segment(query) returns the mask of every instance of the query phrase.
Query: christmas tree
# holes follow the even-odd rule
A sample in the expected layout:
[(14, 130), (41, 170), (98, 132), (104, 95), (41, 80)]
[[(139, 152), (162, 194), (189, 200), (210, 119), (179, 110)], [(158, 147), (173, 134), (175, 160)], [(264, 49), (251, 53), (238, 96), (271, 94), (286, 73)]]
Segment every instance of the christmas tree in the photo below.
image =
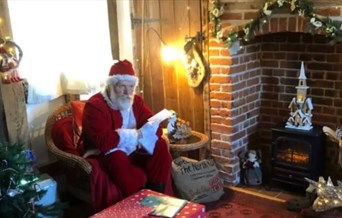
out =
[(0, 143), (0, 217), (13, 218), (18, 218), (47, 217), (59, 217), (66, 205), (63, 203), (57, 201), (51, 205), (39, 205), (37, 202), (45, 195), (46, 191), (41, 187), (39, 187), (39, 173), (34, 167), (35, 158), (31, 150), (25, 146), (17, 143), (12, 145)]

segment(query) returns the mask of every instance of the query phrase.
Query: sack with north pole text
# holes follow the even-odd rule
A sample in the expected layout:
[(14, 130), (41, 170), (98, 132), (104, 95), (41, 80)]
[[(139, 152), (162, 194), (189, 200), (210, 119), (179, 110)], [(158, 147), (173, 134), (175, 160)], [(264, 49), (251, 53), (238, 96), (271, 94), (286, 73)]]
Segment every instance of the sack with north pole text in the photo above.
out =
[(199, 203), (206, 203), (218, 200), (224, 193), (223, 188), (223, 184), (222, 180), (219, 176), (219, 172), (213, 159), (207, 159), (199, 161), (184, 157), (179, 157), (174, 159), (172, 163), (172, 176), (177, 190), (183, 199)]

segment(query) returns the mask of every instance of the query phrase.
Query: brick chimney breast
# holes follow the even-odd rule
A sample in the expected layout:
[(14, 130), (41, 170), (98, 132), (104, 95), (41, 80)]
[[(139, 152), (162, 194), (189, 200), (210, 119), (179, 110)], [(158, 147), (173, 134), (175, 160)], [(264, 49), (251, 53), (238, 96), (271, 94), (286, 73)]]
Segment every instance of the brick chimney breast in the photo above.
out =
[[(342, 44), (330, 45), (328, 39), (323, 35), (312, 35), (305, 32), (305, 24), (309, 22), (308, 18), (292, 15), (285, 10), (274, 16), (259, 29), (254, 40), (243, 46), (236, 54), (231, 54), (228, 48), (221, 42), (215, 38), (209, 38), (209, 61), (211, 70), (210, 87), (210, 98), (211, 130), (212, 136), (211, 149), (212, 155), (220, 167), (221, 175), (225, 183), (235, 185), (240, 182), (240, 165), (237, 154), (248, 149), (261, 149), (263, 156), (262, 168), (266, 177), (270, 169), (271, 147), (271, 128), (280, 123), (285, 122), (289, 115), (288, 106), (291, 100), (296, 94), (295, 86), (297, 85), (301, 61), (305, 61), (307, 80), (309, 88), (308, 95), (312, 100), (314, 106), (313, 115), (313, 124), (335, 127), (338, 125), (342, 126)], [(225, 10), (221, 18), (222, 27), (234, 29), (234, 25), (246, 23), (257, 16), (261, 1), (243, 0), (236, 1), (230, 0), (221, 0)], [(342, 1), (314, 0), (314, 8), (319, 15), (329, 16), (342, 21)], [(341, 173), (336, 167), (335, 159), (330, 156), (325, 159), (325, 173), (342, 177)], [(331, 155), (336, 156), (338, 148), (332, 144), (326, 151)]]

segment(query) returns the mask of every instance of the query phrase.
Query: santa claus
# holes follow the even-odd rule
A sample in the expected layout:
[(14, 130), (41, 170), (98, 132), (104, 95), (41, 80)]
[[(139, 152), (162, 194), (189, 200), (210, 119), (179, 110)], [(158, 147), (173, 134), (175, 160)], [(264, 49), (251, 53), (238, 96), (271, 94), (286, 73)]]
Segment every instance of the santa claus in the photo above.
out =
[[(123, 197), (131, 195), (144, 187), (160, 192), (164, 192), (166, 183), (170, 178), (171, 163), (172, 159), (166, 142), (162, 137), (162, 130), (159, 125), (153, 125), (147, 122), (147, 121), (153, 114), (141, 97), (135, 94), (135, 91), (138, 81), (131, 63), (127, 59), (116, 63), (111, 67), (107, 81), (104, 90), (94, 95), (87, 101), (84, 109), (82, 137), (86, 148), (91, 149), (98, 148), (101, 153), (99, 157), (102, 166), (113, 182), (122, 192)], [(143, 147), (149, 147), (150, 152), (146, 152)]]

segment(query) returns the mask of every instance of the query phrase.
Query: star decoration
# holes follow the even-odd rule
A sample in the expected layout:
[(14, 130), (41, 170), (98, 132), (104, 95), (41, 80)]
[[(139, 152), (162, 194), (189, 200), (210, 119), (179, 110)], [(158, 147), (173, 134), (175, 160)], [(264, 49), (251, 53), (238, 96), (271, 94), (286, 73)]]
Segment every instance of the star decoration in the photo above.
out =
[(304, 179), (307, 181), (316, 188), (317, 193), (317, 197), (314, 202), (312, 208), (317, 212), (321, 212), (325, 211), (342, 206), (342, 182), (338, 181), (338, 185), (334, 186), (332, 182), (330, 177), (328, 177), (328, 181), (325, 181), (324, 177), (319, 177), (319, 181), (317, 182), (307, 178)]

